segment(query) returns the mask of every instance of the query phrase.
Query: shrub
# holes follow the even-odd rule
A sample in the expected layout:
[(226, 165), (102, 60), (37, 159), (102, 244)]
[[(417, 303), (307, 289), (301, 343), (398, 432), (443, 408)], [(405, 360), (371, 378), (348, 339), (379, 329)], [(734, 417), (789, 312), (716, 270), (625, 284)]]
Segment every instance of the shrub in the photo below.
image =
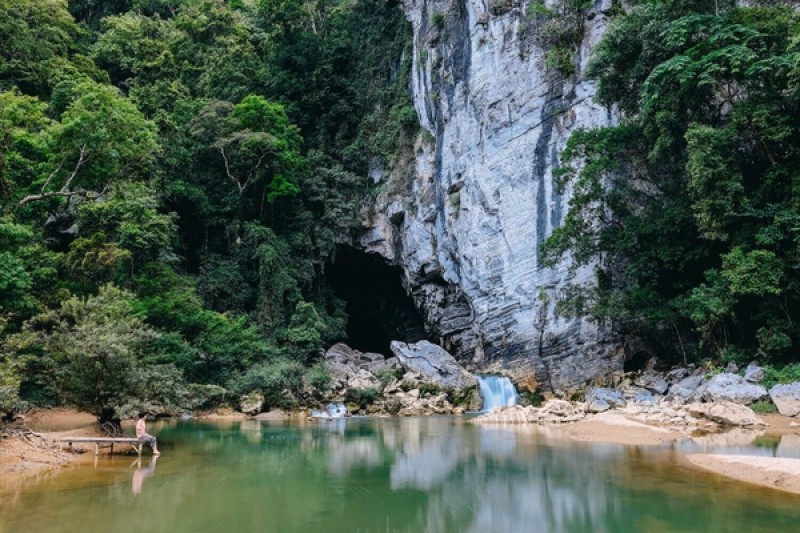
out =
[(384, 387), (394, 379), (399, 379), (403, 376), (403, 371), (399, 369), (389, 368), (384, 368), (377, 371), (375, 375), (379, 380)]
[(436, 383), (430, 382), (422, 382), (419, 386), (420, 395), (423, 396), (427, 394), (434, 395), (438, 394), (442, 390), (440, 386)]
[(796, 382), (800, 382), (800, 363), (796, 363), (780, 367), (766, 366), (764, 367), (765, 375), (764, 385), (768, 388), (770, 388), (776, 384)]
[(329, 389), (331, 384), (332, 378), (329, 370), (327, 366), (324, 362), (319, 362), (308, 370), (306, 373), (308, 383), (315, 391), (324, 391)]
[(302, 382), (303, 367), (296, 362), (285, 359), (277, 359), (277, 360), (258, 364), (250, 368), (242, 375), (229, 380), (228, 388), (236, 394), (245, 394), (257, 390), (262, 390), (265, 400), (265, 407), (285, 407), (293, 403), (293, 399), (286, 391), (290, 392), (295, 391), (299, 388)]
[(344, 400), (348, 403), (352, 403), (357, 405), (362, 409), (375, 402), (378, 398), (380, 393), (377, 389), (373, 387), (361, 389), (349, 389)]

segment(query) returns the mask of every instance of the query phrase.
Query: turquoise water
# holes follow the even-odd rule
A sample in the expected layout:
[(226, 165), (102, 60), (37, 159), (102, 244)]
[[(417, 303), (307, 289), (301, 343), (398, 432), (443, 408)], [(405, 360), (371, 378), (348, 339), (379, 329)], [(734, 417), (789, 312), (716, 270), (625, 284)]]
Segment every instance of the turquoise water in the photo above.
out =
[[(73, 467), (0, 497), (0, 531), (51, 532), (232, 532), (247, 531), (304, 532), (524, 532), (568, 532), (795, 531), (800, 527), (800, 497), (754, 487), (684, 467), (675, 447), (648, 448), (574, 443), (555, 437), (552, 430), (531, 428), (521, 431), (472, 425), (462, 418), (352, 419), (303, 424), (248, 421), (224, 424), (182, 422), (152, 426), (164, 455), (153, 464), (147, 455), (138, 464), (134, 455), (99, 459), (96, 465)], [(775, 454), (775, 446), (744, 448), (755, 453)]]

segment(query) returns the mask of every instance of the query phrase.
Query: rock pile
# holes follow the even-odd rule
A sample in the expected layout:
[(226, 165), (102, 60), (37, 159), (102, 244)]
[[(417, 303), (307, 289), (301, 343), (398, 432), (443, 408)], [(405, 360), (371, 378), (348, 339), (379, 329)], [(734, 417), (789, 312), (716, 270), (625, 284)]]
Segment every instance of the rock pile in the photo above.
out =
[(770, 399), (782, 415), (793, 416), (800, 414), (800, 383), (777, 385), (768, 390), (762, 384), (765, 370), (752, 363), (744, 372), (744, 376), (735, 373), (738, 369), (711, 375), (700, 369), (682, 368), (663, 373), (650, 370), (637, 374), (609, 376), (595, 381), (595, 385), (582, 392), (571, 391), (571, 398), (582, 397), (583, 401), (550, 400), (540, 407), (516, 407), (494, 410), (475, 419), (475, 423), (556, 423), (571, 422), (613, 409), (631, 419), (683, 431), (690, 431), (696, 428), (710, 429), (719, 426), (756, 427), (764, 424), (748, 405)]
[(410, 416), (438, 414), (458, 414), (481, 407), (475, 378), (459, 365), (447, 351), (427, 341), (415, 343), (393, 342), (391, 346), (394, 356), (387, 358), (380, 354), (363, 353), (340, 343), (333, 346), (326, 352), (325, 361), (332, 376), (331, 391), (322, 401), (345, 403), (351, 413)]

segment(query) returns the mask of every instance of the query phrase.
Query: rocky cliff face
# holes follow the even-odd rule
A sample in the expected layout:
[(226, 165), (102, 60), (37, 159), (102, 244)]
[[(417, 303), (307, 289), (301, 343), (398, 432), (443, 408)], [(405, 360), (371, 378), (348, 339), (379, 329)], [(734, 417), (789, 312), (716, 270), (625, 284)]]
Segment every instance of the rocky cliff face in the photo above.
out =
[[(567, 76), (546, 64), (546, 54), (535, 18), (530, 17), (527, 0), (405, 0), (404, 9), (414, 29), (413, 99), (424, 133), (417, 139), (413, 156), (387, 177), (359, 245), (368, 252), (377, 253), (403, 268), (407, 288), (424, 314), (429, 332), (463, 363), (476, 369), (498, 366), (535, 380), (545, 388), (563, 389), (596, 376), (622, 369), (622, 352), (603, 326), (586, 320), (555, 316), (554, 303), (567, 280), (568, 262), (546, 269), (539, 258), (540, 243), (560, 224), (568, 206), (569, 190), (560, 195), (552, 175), (569, 135), (573, 130), (608, 125), (614, 121), (613, 113), (593, 102), (594, 84), (580, 79), (591, 52), (607, 25), (611, 0), (599, 0), (584, 13), (574, 61), (575, 74)], [(577, 272), (578, 280), (592, 275), (591, 268)], [(547, 4), (557, 8), (558, 0)]]

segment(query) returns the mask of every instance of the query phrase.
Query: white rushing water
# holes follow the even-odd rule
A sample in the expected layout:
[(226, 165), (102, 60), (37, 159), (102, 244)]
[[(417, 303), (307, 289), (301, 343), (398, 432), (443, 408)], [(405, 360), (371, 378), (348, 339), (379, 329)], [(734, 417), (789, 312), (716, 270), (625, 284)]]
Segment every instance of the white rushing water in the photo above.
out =
[(311, 416), (315, 418), (341, 418), (345, 416), (347, 412), (346, 408), (343, 404), (339, 403), (332, 403), (327, 405), (326, 409), (323, 411), (314, 409)]
[(476, 376), (478, 381), (483, 402), (482, 412), (488, 411), (500, 407), (507, 407), (519, 404), (519, 396), (513, 384), (509, 378), (496, 376)]

